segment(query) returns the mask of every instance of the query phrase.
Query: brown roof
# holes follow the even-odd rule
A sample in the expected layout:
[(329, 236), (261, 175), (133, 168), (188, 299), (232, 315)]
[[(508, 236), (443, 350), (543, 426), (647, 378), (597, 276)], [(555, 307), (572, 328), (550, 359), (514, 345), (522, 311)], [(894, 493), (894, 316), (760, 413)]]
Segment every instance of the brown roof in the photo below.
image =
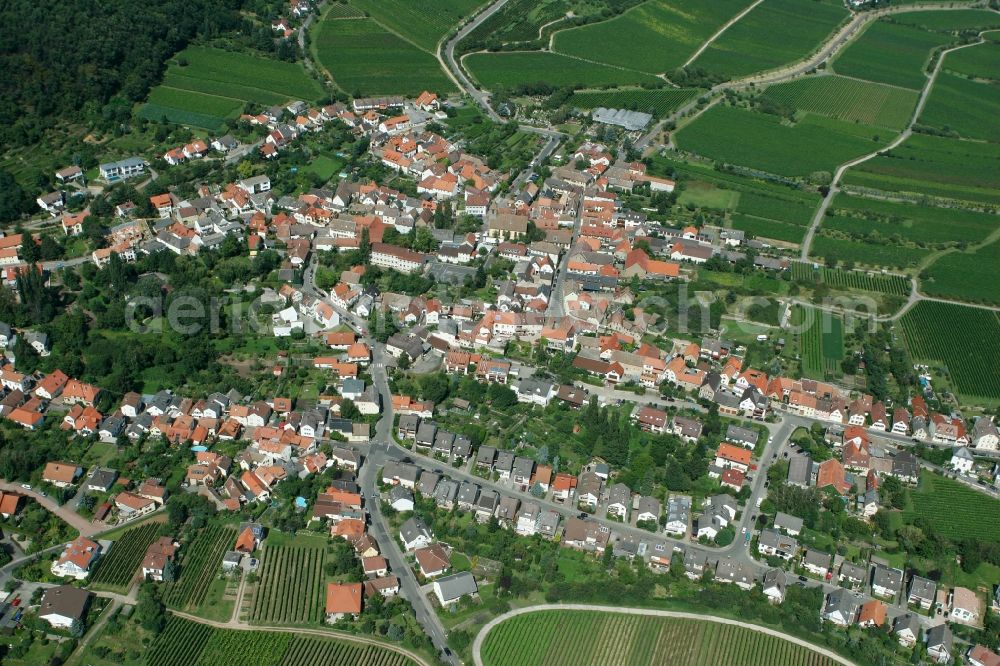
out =
[(362, 583), (353, 583), (341, 584), (331, 583), (327, 585), (326, 604), (326, 613), (331, 614), (338, 613), (357, 614), (361, 613)]
[(78, 466), (74, 465), (56, 462), (49, 462), (45, 467), (43, 474), (43, 480), (53, 482), (68, 483), (72, 483), (82, 471)]
[(415, 557), (422, 571), (429, 572), (433, 572), (447, 570), (450, 566), (450, 557), (446, 549), (438, 543), (418, 549), (414, 553)]
[(238, 538), (235, 546), (235, 550), (247, 553), (252, 553), (256, 546), (256, 540), (253, 531), (249, 526), (242, 531)]

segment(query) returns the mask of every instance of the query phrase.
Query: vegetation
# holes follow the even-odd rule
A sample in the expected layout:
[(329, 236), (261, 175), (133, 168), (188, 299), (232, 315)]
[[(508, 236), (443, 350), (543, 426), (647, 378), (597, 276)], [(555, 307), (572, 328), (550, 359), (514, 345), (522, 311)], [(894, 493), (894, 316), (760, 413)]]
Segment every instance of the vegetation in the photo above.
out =
[[(845, 49), (833, 64), (835, 71), (840, 74), (916, 90), (922, 89), (927, 80), (924, 69), (933, 49), (950, 42), (952, 38), (946, 35), (926, 31), (919, 28), (879, 20), (872, 23), (861, 37)], [(885, 57), (887, 53), (893, 54), (891, 58)]]
[(356, 644), (328, 639), (302, 636), (294, 639), (279, 666), (311, 666), (315, 664), (324, 664), (332, 666), (350, 666), (354, 664), (370, 664), (374, 666), (412, 666), (413, 662), (402, 654), (387, 651), (377, 646)]
[(821, 233), (814, 236), (810, 249), (810, 255), (820, 261), (824, 260), (830, 265), (835, 265), (839, 260), (846, 264), (907, 269), (915, 267), (930, 254), (930, 250), (909, 246), (880, 244), (831, 235), (821, 229)]
[(269, 544), (264, 549), (254, 601), (250, 617), (251, 622), (258, 624), (307, 624), (320, 622), (323, 616), (325, 599), (325, 588), (323, 572), (324, 558), (324, 543), (308, 542), (277, 546)]
[(919, 120), (922, 127), (932, 127), (950, 136), (956, 134), (962, 138), (995, 141), (1000, 138), (1000, 87), (991, 83), (979, 82), (954, 75), (943, 71), (937, 78), (927, 103)]
[(868, 240), (874, 243), (888, 241), (897, 243), (913, 242), (922, 245), (957, 243), (975, 243), (983, 240), (996, 229), (998, 220), (997, 215), (956, 208), (947, 208), (855, 197), (839, 193), (834, 200), (827, 218), (823, 222), (823, 228), (843, 232), (854, 237)]
[(570, 57), (554, 52), (503, 52), (499, 53), (473, 53), (462, 61), (485, 89), (511, 88), (527, 84), (576, 87), (580, 88), (636, 84), (658, 84), (659, 80), (647, 73), (613, 67)]
[(179, 551), (180, 559), (178, 570), (178, 580), (165, 586), (163, 597), (167, 606), (184, 611), (189, 611), (199, 606), (206, 596), (210, 583), (219, 573), (223, 554), (234, 546), (237, 536), (235, 528), (217, 524), (213, 524), (198, 531), (191, 541), (183, 544)]
[(796, 307), (793, 312), (792, 325), (799, 327), (797, 333), (802, 361), (802, 375), (816, 379), (830, 379), (839, 374), (840, 364), (844, 357), (844, 338), (843, 334), (844, 324), (841, 317), (813, 308)]
[(802, 262), (793, 262), (790, 268), (793, 280), (808, 283), (828, 285), (833, 288), (866, 291), (898, 296), (906, 296), (910, 291), (910, 281), (905, 277), (898, 275), (832, 268), (814, 265)]
[(569, 102), (572, 106), (588, 109), (599, 107), (618, 108), (650, 113), (655, 116), (660, 117), (665, 116), (694, 97), (697, 91), (692, 89), (678, 89), (665, 88), (661, 89), (623, 89), (608, 91), (578, 91), (574, 93)]
[(995, 522), (982, 520), (982, 515), (993, 515), (1000, 507), (1000, 502), (970, 488), (958, 481), (925, 471), (916, 490), (909, 493), (912, 507), (904, 511), (904, 519), (911, 521), (921, 517), (934, 526), (943, 536), (956, 542), (966, 539), (971, 539), (992, 543), (1000, 542), (1000, 527)]
[(952, 252), (944, 254), (928, 266), (920, 275), (921, 280), (920, 287), (923, 292), (929, 295), (964, 301), (992, 304), (1000, 304), (1000, 285), (995, 278), (995, 267), (1000, 259), (1000, 243), (994, 241), (973, 252)]
[(779, 84), (768, 87), (764, 95), (779, 104), (783, 104), (798, 110), (825, 115), (842, 120), (900, 131), (907, 123), (916, 103), (918, 93), (901, 88), (838, 76), (814, 76)]
[(392, 31), (415, 43), (425, 50), (434, 52), (440, 39), (482, 4), (482, 0), (351, 0), (353, 5)]
[(99, 560), (98, 567), (90, 579), (96, 585), (105, 585), (118, 588), (127, 588), (135, 576), (138, 568), (141, 563), (147, 548), (160, 535), (161, 523), (150, 521), (127, 531), (115, 541), (110, 551)]

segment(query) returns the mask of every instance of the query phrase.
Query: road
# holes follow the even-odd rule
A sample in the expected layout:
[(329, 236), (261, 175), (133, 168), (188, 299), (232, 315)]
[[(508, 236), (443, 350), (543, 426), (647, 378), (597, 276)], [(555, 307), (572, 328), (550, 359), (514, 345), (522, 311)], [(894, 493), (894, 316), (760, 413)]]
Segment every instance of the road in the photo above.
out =
[(455, 83), (469, 95), (486, 113), (495, 122), (503, 122), (503, 120), (489, 104), (489, 95), (475, 87), (465, 74), (455, 58), (454, 54), (456, 45), (506, 4), (509, 0), (498, 0), (474, 17), (454, 34), (443, 46), (444, 57), (442, 59), (440, 46), (438, 52), (438, 58)]
[(73, 511), (66, 505), (59, 506), (51, 497), (41, 495), (37, 490), (24, 488), (22, 484), (0, 481), (0, 491), (13, 492), (30, 497), (49, 512), (54, 514), (79, 532), (81, 536), (90, 537), (106, 528), (96, 526), (88, 520)]

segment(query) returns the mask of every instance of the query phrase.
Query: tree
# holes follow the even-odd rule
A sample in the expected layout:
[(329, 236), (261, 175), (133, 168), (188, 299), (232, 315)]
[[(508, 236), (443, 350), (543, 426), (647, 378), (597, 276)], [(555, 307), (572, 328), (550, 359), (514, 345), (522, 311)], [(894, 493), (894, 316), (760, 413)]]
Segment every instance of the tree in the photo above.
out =
[(153, 583), (145, 582), (140, 586), (136, 608), (136, 614), (143, 628), (158, 634), (164, 629), (166, 622), (166, 614), (164, 605), (159, 596), (157, 588)]
[(407, 371), (411, 366), (411, 360), (409, 355), (404, 352), (399, 358), (397, 366), (400, 370)]
[(13, 175), (6, 171), (0, 169), (0, 222), (12, 222), (35, 209), (35, 204), (30, 197), (22, 188)]
[(441, 403), (447, 398), (450, 388), (450, 383), (447, 375), (440, 373), (436, 373), (422, 376), (419, 381), (424, 399), (436, 403)]

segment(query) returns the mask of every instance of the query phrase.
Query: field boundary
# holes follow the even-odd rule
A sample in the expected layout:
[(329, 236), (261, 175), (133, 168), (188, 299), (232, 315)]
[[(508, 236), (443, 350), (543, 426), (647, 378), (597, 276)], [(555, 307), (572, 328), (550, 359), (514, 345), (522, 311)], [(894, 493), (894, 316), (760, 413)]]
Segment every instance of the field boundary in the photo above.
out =
[(765, 0), (755, 0), (755, 1), (728, 21), (722, 26), (703, 43), (681, 66), (681, 68), (686, 68), (690, 65), (726, 31), (764, 1)]
[(594, 611), (632, 615), (636, 615), (705, 621), (719, 624), (736, 626), (779, 638), (818, 653), (845, 666), (856, 666), (852, 662), (834, 652), (788, 634), (763, 626), (722, 617), (688, 612), (582, 604), (544, 604), (515, 609), (495, 618), (481, 629), (474, 640), (472, 647), (473, 660), (476, 666), (484, 666), (481, 653), (485, 638), (496, 626), (513, 617), (534, 612), (557, 610), (586, 611)]

